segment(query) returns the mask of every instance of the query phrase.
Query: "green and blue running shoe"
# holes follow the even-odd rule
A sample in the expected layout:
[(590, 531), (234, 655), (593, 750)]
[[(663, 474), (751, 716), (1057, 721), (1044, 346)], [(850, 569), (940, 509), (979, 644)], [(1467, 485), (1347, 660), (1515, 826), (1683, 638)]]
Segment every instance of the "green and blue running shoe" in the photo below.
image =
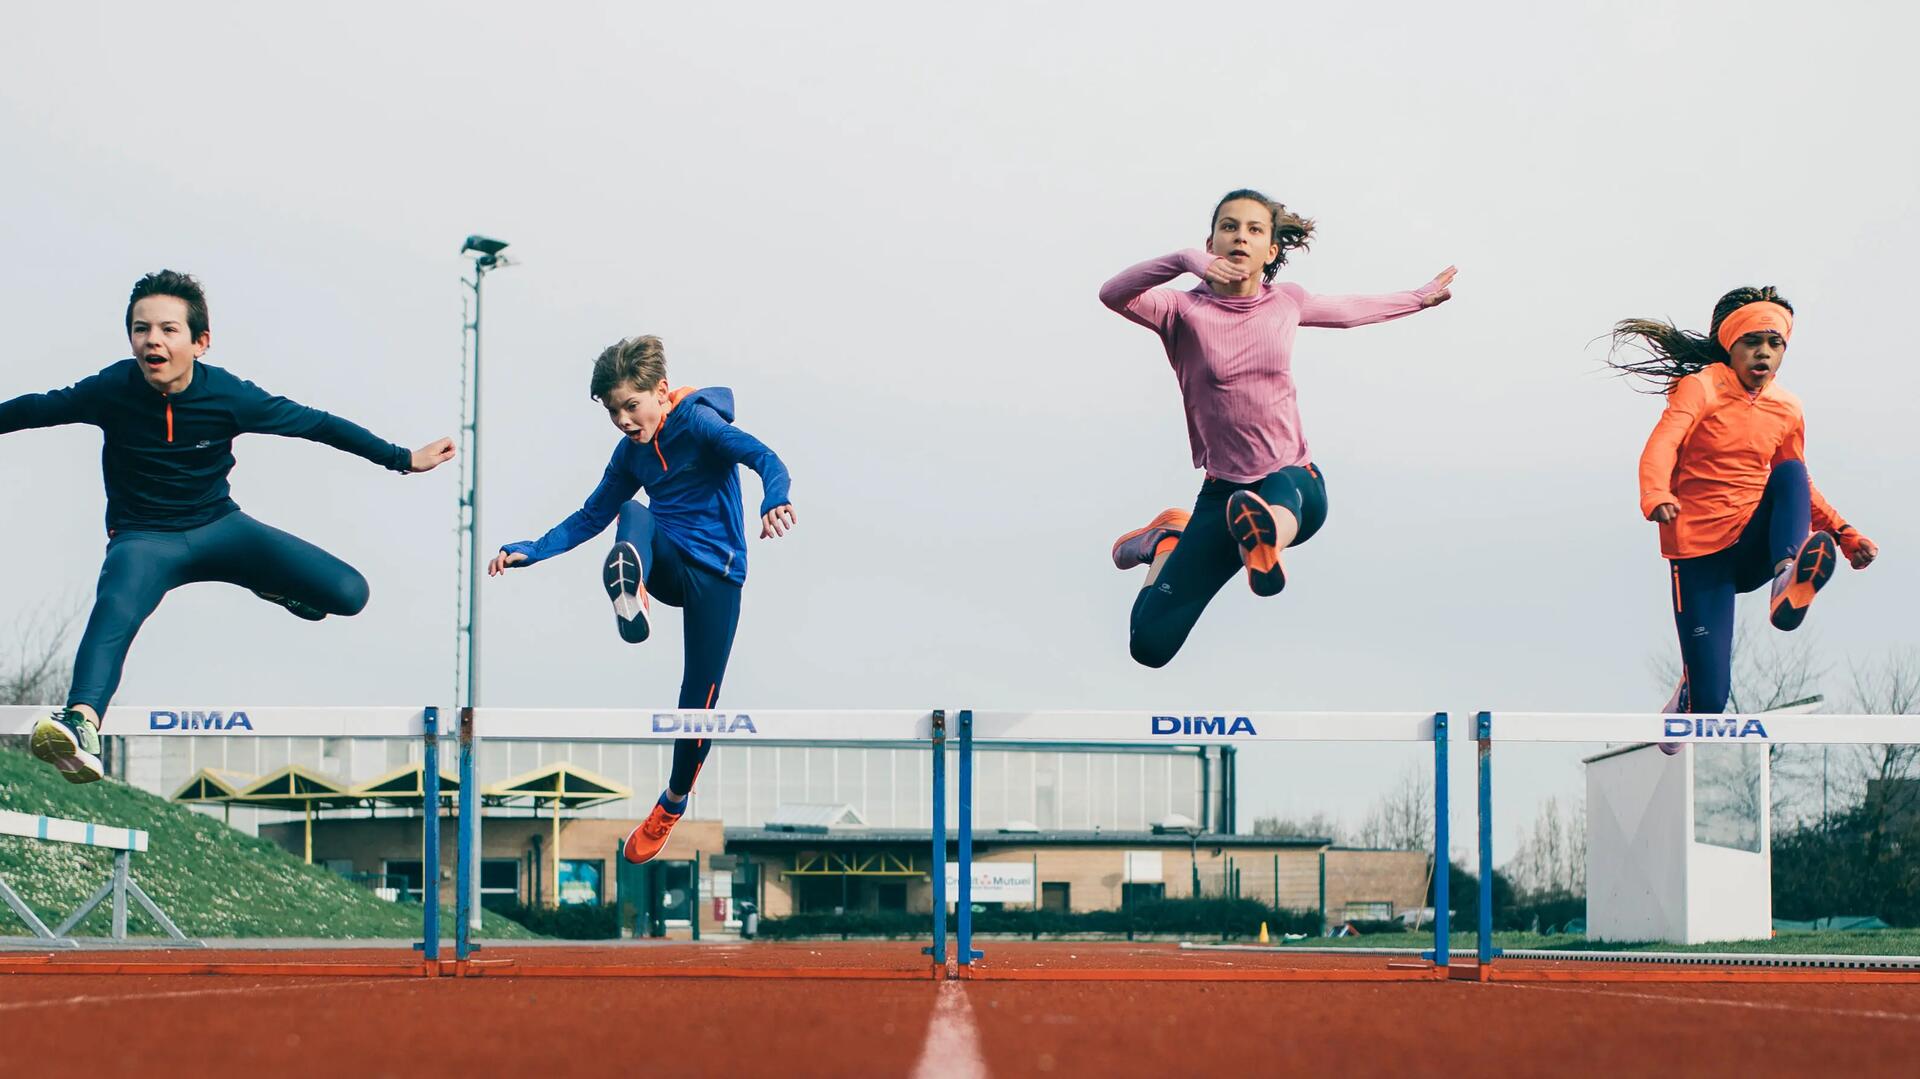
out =
[(56, 711), (37, 723), (31, 736), (30, 744), (33, 755), (53, 765), (68, 782), (78, 784), (99, 781), (104, 773), (100, 755), (100, 736), (94, 723), (77, 710), (68, 708)]

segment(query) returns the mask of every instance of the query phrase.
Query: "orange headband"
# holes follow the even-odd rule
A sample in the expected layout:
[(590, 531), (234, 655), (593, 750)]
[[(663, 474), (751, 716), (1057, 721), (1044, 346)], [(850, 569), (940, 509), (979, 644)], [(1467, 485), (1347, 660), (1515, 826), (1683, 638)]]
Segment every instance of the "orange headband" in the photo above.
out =
[(1793, 320), (1792, 314), (1779, 304), (1762, 301), (1744, 305), (1726, 317), (1719, 327), (1717, 338), (1723, 349), (1730, 352), (1735, 342), (1749, 333), (1770, 331), (1779, 334), (1783, 340), (1790, 340)]

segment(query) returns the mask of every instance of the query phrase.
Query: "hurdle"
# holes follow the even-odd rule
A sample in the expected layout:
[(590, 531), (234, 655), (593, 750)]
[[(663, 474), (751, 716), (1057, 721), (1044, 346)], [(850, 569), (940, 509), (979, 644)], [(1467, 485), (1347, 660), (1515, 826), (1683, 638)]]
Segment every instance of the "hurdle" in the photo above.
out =
[(76, 947), (79, 943), (68, 934), (111, 895), (113, 900), (110, 940), (126, 941), (129, 895), (163, 930), (170, 939), (184, 946), (198, 943), (189, 941), (136, 881), (131, 872), (131, 855), (149, 849), (149, 835), (143, 830), (0, 810), (0, 834), (114, 850), (113, 867), (107, 881), (55, 929), (49, 930), (27, 903), (0, 877), (0, 898), (27, 924), (34, 936), (29, 940)]
[[(113, 708), (102, 736), (180, 739), (211, 738), (341, 738), (420, 740), (423, 749), (425, 793), (423, 867), (438, 865), (440, 776), (438, 765), (438, 707), (224, 707), (216, 709), (122, 705)], [(394, 963), (204, 961), (104, 963), (30, 956), (0, 958), (0, 973), (81, 974), (232, 974), (292, 976), (433, 977), (441, 973), (439, 929), (439, 873), (430, 872), (423, 899), (422, 939), (413, 945), (420, 958)], [(28, 736), (48, 707), (0, 707), (0, 734)], [(185, 939), (129, 877), (129, 889), (174, 939)], [(115, 930), (124, 930), (124, 899), (116, 899)], [(89, 905), (70, 922), (90, 911)]]
[[(1233, 981), (1244, 982), (1421, 981), (1449, 979), (1450, 883), (1444, 867), (1449, 840), (1448, 744), (1453, 737), (1446, 712), (1366, 713), (1318, 712), (1295, 713), (1246, 711), (1204, 716), (1162, 716), (1142, 711), (958, 711), (957, 718), (959, 750), (958, 822), (957, 977), (975, 980), (1092, 981)], [(978, 965), (985, 953), (972, 945), (973, 750), (980, 742), (1040, 742), (1180, 745), (1318, 742), (1374, 742), (1429, 743), (1432, 747), (1435, 804), (1434, 835), (1436, 855), (1434, 940), (1431, 950), (1391, 951), (1394, 956), (1415, 958), (1416, 962), (1388, 962), (1383, 968), (1291, 970), (1103, 969), (997, 970)], [(1269, 954), (1357, 955), (1352, 949), (1287, 946), (1259, 949)]]
[[(794, 979), (833, 980), (927, 980), (947, 976), (945, 912), (941, 898), (947, 855), (944, 811), (946, 714), (943, 710), (856, 710), (519, 709), (482, 706), (463, 708), (459, 720), (459, 772), (461, 779), (456, 818), (461, 852), (456, 873), (456, 937), (451, 973), (454, 977)], [(811, 968), (759, 968), (735, 966), (670, 967), (635, 963), (576, 966), (473, 957), (480, 948), (469, 939), (471, 845), (479, 813), (473, 761), (479, 743), (490, 740), (631, 743), (663, 743), (686, 738), (710, 739), (728, 745), (794, 745), (830, 742), (876, 746), (898, 746), (930, 750), (933, 803), (932, 835), (934, 899), (931, 945), (918, 949), (931, 960), (922, 969)]]
[[(1920, 743), (1920, 715), (1831, 715), (1776, 713), (1756, 715), (1696, 715), (1506, 712), (1480, 711), (1475, 718), (1474, 734), (1477, 744), (1478, 923), (1476, 927), (1476, 965), (1454, 974), (1467, 980), (1519, 982), (1766, 983), (1881, 983), (1920, 984), (1920, 956), (1896, 956), (1548, 949), (1502, 950), (1492, 944), (1493, 870), (1492, 837), (1494, 749), (1500, 743), (1676, 743), (1722, 745)], [(1500, 967), (1501, 959), (1590, 965), (1585, 969)]]

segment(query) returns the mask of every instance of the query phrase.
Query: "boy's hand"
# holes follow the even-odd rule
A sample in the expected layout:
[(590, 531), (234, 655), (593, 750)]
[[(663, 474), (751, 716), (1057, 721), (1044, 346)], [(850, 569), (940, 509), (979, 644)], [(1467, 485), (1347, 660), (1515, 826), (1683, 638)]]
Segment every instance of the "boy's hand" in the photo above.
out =
[(1678, 515), (1679, 507), (1673, 503), (1663, 503), (1654, 509), (1649, 519), (1657, 523), (1663, 524), (1672, 522)]
[(784, 504), (773, 509), (763, 516), (760, 538), (764, 539), (783, 535), (794, 527), (797, 519), (792, 504)]
[(487, 572), (489, 576), (498, 576), (504, 573), (506, 569), (527, 562), (527, 556), (519, 552), (510, 553), (502, 550), (488, 563)]
[(410, 471), (414, 473), (425, 473), (455, 457), (455, 444), (451, 438), (443, 438), (413, 451), (410, 464)]

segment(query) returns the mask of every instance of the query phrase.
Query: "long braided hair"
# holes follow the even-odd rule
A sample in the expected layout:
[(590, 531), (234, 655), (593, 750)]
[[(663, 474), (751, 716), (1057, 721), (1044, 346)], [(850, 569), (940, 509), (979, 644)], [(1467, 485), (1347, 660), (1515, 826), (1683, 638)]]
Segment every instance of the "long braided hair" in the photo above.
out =
[[(1636, 376), (1651, 386), (1641, 392), (1668, 394), (1680, 379), (1716, 364), (1728, 362), (1729, 356), (1716, 337), (1723, 321), (1736, 310), (1755, 302), (1775, 303), (1792, 313), (1792, 305), (1772, 286), (1744, 286), (1725, 293), (1714, 305), (1709, 331), (1704, 335), (1681, 329), (1668, 322), (1646, 319), (1629, 319), (1619, 322), (1611, 333), (1613, 343), (1607, 363), (1623, 376)], [(1623, 349), (1640, 355), (1623, 361), (1617, 358)]]
[(1226, 203), (1240, 199), (1254, 200), (1265, 205), (1271, 216), (1271, 240), (1281, 248), (1274, 261), (1263, 266), (1263, 279), (1270, 284), (1281, 265), (1285, 264), (1290, 250), (1307, 248), (1315, 226), (1315, 222), (1288, 211), (1285, 205), (1255, 189), (1237, 189), (1227, 193), (1218, 201), (1209, 221), (1208, 230), (1210, 236), (1219, 218), (1220, 210)]

